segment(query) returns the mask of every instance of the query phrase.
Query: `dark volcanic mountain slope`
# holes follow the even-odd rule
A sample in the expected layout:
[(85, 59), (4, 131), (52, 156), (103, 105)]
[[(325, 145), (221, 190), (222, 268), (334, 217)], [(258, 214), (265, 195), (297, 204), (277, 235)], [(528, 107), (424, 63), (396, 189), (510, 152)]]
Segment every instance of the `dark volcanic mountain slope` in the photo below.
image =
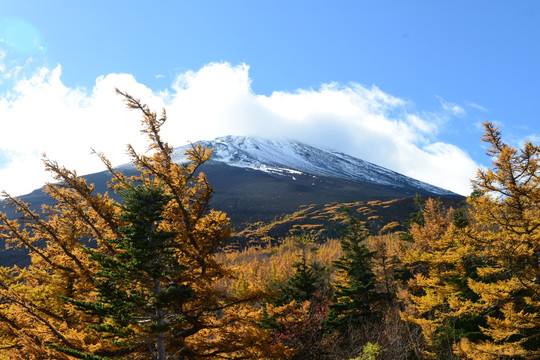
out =
[[(437, 197), (442, 196), (421, 189), (410, 187), (403, 188), (392, 186), (376, 184), (364, 181), (354, 181), (340, 178), (297, 173), (294, 177), (231, 166), (218, 162), (211, 162), (202, 168), (215, 190), (212, 206), (227, 213), (234, 225), (238, 226), (245, 222), (268, 221), (282, 214), (296, 211), (300, 206), (313, 204), (322, 205), (334, 202), (342, 202), (384, 200), (412, 197), (416, 194)], [(457, 198), (462, 198), (456, 195), (446, 197)]]
[[(268, 222), (281, 217), (285, 214), (294, 213), (303, 205), (314, 205), (319, 208), (331, 203), (349, 203), (363, 201), (400, 199), (413, 197), (417, 193), (426, 196), (449, 198), (458, 200), (462, 197), (446, 190), (412, 179), (383, 168), (346, 155), (326, 150), (321, 150), (295, 141), (274, 141), (259, 139), (236, 137), (225, 137), (205, 144), (215, 148), (213, 159), (200, 168), (207, 176), (215, 191), (211, 204), (212, 208), (226, 212), (231, 219), (231, 223), (239, 232), (249, 223), (261, 221)], [(107, 183), (111, 177), (107, 171), (84, 176), (90, 183), (94, 183), (97, 192), (102, 193), (107, 191)], [(39, 210), (43, 204), (50, 204), (50, 200), (40, 189), (20, 198), (31, 204), (32, 209)], [(2, 251), (0, 255), (0, 265), (10, 265), (21, 262), (24, 257), (20, 252)], [(399, 206), (395, 208), (396, 214), (390, 218), (408, 218), (410, 207)], [(118, 168), (127, 175), (133, 174), (135, 170), (129, 164)], [(180, 148), (175, 150), (175, 161), (182, 162), (184, 149)], [(17, 217), (8, 209), (3, 210), (12, 218)]]

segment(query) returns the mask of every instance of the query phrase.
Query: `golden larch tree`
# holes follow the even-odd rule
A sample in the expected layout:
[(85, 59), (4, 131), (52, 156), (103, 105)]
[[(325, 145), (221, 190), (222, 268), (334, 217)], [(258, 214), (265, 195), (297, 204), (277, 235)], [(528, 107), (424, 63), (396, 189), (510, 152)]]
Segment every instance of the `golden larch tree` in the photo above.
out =
[(471, 223), (463, 237), (475, 250), (478, 261), (477, 277), (468, 279), (468, 286), (478, 297), (471, 306), (479, 307), (487, 317), (487, 325), (481, 328), (486, 340), (473, 342), (465, 338), (456, 350), (461, 355), (470, 359), (540, 359), (540, 158), (540, 147), (527, 142), (518, 150), (502, 141), (500, 131), (492, 123), (484, 123), (486, 132), (482, 139), (490, 146), (488, 153), (492, 159), (493, 169), (479, 170), (476, 178), (473, 182), (477, 191), (468, 199), (471, 206)]
[(489, 360), (502, 359), (540, 359), (540, 148), (527, 141), (520, 151), (503, 142), (499, 130), (490, 123), (485, 123), (486, 132), (482, 139), (490, 145), (488, 152), (492, 159), (493, 169), (479, 170), (474, 182), (475, 190), (468, 200), (469, 207), (458, 219), (448, 211), (438, 208), (434, 200), (428, 201), (423, 212), (424, 224), (414, 224), (411, 229), (414, 243), (405, 253), (403, 261), (414, 274), (404, 295), (408, 305), (403, 314), (404, 319), (420, 325), (427, 344), (426, 355), (438, 358), (460, 358)]
[(400, 292), (400, 297), (405, 303), (402, 318), (421, 327), (426, 345), (423, 353), (427, 358), (448, 359), (456, 358), (453, 352), (453, 345), (459, 341), (462, 336), (473, 336), (480, 331), (472, 319), (477, 314), (469, 308), (464, 307), (462, 301), (468, 297), (470, 292), (464, 281), (471, 271), (468, 247), (464, 245), (456, 235), (459, 230), (454, 223), (454, 212), (453, 208), (447, 209), (438, 201), (430, 198), (426, 202), (421, 214), (423, 220), (419, 223), (412, 223), (410, 231), (414, 242), (404, 249), (402, 260), (404, 265), (412, 275), (407, 284), (405, 290)]

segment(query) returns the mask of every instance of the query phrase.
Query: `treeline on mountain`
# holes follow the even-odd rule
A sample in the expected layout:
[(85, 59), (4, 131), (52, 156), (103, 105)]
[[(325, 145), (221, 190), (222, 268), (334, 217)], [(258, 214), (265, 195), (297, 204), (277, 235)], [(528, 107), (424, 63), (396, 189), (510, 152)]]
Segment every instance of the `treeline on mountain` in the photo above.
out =
[[(275, 243), (284, 238), (292, 231), (309, 232), (315, 231), (325, 238), (339, 238), (347, 228), (350, 216), (342, 210), (347, 209), (353, 212), (356, 219), (362, 222), (366, 229), (372, 234), (402, 231), (407, 231), (410, 214), (419, 210), (419, 200), (423, 197), (418, 195), (413, 198), (400, 198), (388, 200), (380, 200), (345, 202), (334, 202), (326, 204), (312, 204), (300, 206), (298, 210), (290, 213), (286, 213), (269, 221), (260, 221), (236, 226), (228, 245), (241, 247), (254, 244), (263, 245), (271, 242)], [(457, 197), (437, 198), (446, 207), (462, 207), (464, 199)]]
[[(540, 148), (528, 142), (519, 150), (503, 143), (500, 132), (488, 122), (483, 139), (488, 145), (494, 168), (479, 171), (474, 183), (475, 190), (462, 207), (452, 208), (435, 199), (417, 198), (417, 207), (405, 230), (392, 221), (368, 232), (370, 208), (387, 204), (358, 204), (347, 209), (316, 209), (334, 215), (345, 231), (338, 237), (328, 237), (322, 226), (307, 221), (289, 229), (288, 236), (271, 240), (264, 226), (248, 229), (255, 242), (251, 247), (227, 247), (233, 233), (226, 214), (209, 207), (213, 189), (200, 168), (210, 157), (212, 150), (196, 145), (186, 152), (190, 162), (176, 165), (171, 159), (172, 149), (159, 134), (167, 114), (158, 115), (130, 95), (120, 92), (129, 108), (142, 112), (142, 133), (149, 138), (149, 155), (142, 155), (127, 147), (138, 175), (129, 177), (115, 170), (103, 154), (97, 154), (111, 173), (110, 192), (121, 195), (121, 203), (107, 193), (97, 194), (92, 185), (47, 157), (44, 162), (57, 181), (44, 189), (56, 202), (36, 212), (21, 200), (4, 193), (5, 200), (19, 213), (15, 220), (0, 212), (0, 235), (8, 247), (28, 249), (31, 257), (31, 265), (0, 267), (0, 359), (433, 359), (540, 359)], [(308, 206), (297, 216), (320, 217)]]

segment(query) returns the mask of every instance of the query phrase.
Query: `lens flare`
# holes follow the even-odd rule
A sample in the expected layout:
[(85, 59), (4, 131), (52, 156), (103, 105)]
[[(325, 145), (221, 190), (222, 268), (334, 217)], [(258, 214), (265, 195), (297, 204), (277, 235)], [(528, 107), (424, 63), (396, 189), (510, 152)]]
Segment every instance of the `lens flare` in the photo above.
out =
[(4, 44), (7, 49), (13, 50), (21, 54), (30, 55), (41, 53), (45, 53), (46, 49), (47, 48), (42, 36), (37, 28), (27, 21), (19, 18), (4, 18), (0, 20), (0, 44)]

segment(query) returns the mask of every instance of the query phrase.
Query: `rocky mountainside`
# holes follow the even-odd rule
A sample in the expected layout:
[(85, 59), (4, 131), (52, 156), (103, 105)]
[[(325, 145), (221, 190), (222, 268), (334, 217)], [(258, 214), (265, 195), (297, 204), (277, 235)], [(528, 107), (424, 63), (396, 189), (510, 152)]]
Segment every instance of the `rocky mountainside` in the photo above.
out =
[[(256, 170), (271, 174), (285, 176), (295, 180), (297, 176), (310, 176), (314, 179), (324, 177), (363, 182), (401, 189), (406, 192), (410, 190), (423, 193), (427, 192), (444, 196), (452, 196), (457, 194), (452, 192), (417, 180), (360, 159), (336, 151), (317, 148), (298, 141), (290, 140), (274, 140), (255, 137), (233, 136), (219, 137), (212, 141), (201, 141), (200, 143), (214, 149), (213, 161), (220, 162), (231, 166)], [(183, 155), (186, 146), (175, 149), (175, 159), (178, 163), (186, 160)]]

